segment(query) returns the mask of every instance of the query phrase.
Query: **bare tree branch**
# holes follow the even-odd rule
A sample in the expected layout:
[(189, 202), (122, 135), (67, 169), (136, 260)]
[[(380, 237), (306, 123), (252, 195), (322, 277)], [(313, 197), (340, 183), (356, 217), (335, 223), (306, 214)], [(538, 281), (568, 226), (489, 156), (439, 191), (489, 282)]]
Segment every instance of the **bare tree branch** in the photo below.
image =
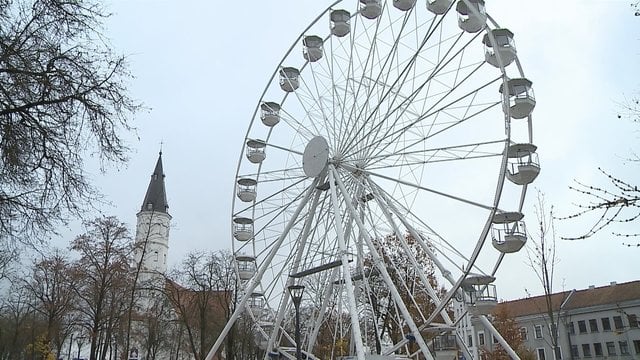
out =
[(102, 33), (102, 22), (108, 15), (95, 0), (66, 1), (62, 0), (2, 0), (0, 4), (0, 238), (16, 238), (29, 241), (55, 229), (57, 225), (71, 217), (79, 217), (101, 199), (84, 172), (84, 158), (89, 155), (98, 157), (103, 170), (106, 164), (126, 162), (128, 149), (122, 135), (134, 130), (130, 124), (130, 117), (141, 109), (141, 105), (128, 96), (125, 83), (130, 78), (125, 57), (114, 54)]

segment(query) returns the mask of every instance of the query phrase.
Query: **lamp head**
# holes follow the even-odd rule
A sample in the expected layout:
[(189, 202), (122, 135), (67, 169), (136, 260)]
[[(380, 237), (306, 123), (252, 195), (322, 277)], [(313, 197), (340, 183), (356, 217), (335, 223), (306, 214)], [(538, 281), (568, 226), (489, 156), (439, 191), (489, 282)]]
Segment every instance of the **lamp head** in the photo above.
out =
[(300, 304), (303, 294), (305, 286), (301, 285), (290, 285), (288, 288), (291, 297), (295, 305), (297, 306)]

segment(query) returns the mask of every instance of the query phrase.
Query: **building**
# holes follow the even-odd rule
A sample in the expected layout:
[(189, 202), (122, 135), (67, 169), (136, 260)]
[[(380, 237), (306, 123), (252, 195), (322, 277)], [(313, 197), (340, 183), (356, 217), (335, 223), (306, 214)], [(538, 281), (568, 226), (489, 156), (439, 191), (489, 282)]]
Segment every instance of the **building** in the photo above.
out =
[(169, 232), (171, 216), (168, 212), (169, 208), (166, 195), (162, 159), (162, 152), (160, 152), (153, 172), (140, 210), (137, 214), (137, 222), (135, 240), (135, 265), (140, 267), (139, 278), (139, 283), (144, 283), (150, 281), (164, 281), (163, 276), (167, 269), (167, 259), (169, 244)]
[[(558, 331), (558, 349), (556, 359), (640, 359), (640, 280), (618, 284), (612, 281), (609, 285), (598, 287), (592, 286), (587, 289), (566, 291), (552, 294), (550, 301)], [(537, 359), (542, 360), (555, 359), (551, 338), (554, 329), (548, 315), (545, 296), (537, 296), (500, 303), (498, 307), (506, 308), (508, 314), (515, 319), (522, 338), (527, 347), (534, 352)], [(475, 324), (477, 345), (491, 350), (497, 343), (480, 324)]]

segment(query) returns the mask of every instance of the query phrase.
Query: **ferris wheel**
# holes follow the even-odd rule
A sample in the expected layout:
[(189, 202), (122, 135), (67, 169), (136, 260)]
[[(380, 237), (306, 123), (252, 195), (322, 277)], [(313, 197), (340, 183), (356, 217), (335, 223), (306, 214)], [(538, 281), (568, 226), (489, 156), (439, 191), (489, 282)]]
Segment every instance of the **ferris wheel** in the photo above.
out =
[[(295, 41), (274, 72), (256, 106), (247, 131), (237, 169), (231, 222), (232, 244), (242, 300), (208, 356), (212, 358), (235, 322), (249, 323), (264, 357), (296, 358), (297, 348), (309, 359), (348, 358), (439, 358), (441, 354), (464, 354), (468, 360), (478, 355), (471, 338), (470, 318), (478, 318), (495, 333), (495, 338), (509, 348), (484, 316), (498, 303), (494, 283), (503, 257), (521, 249), (527, 240), (522, 211), (527, 187), (541, 171), (532, 137), (532, 113), (535, 103), (531, 81), (526, 78), (517, 56), (513, 33), (502, 27), (486, 12), (483, 0), (361, 0), (347, 3), (336, 2), (316, 18)], [(293, 302), (288, 290), (305, 288), (298, 302)], [(296, 313), (303, 322), (296, 332)]]

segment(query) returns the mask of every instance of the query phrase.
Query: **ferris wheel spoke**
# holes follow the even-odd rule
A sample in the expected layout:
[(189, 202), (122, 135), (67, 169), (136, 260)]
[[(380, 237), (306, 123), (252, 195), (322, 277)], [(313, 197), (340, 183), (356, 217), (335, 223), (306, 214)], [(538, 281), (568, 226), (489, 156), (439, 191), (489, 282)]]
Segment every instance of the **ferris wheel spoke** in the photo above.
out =
[[(422, 219), (417, 216), (406, 206), (397, 200), (393, 200), (393, 196), (376, 183), (367, 178), (368, 184), (386, 199), (386, 203), (393, 214), (395, 214), (409, 231), (410, 235), (421, 245), (422, 250), (426, 252), (444, 277), (453, 282), (453, 279), (447, 275), (450, 271), (438, 259), (433, 252), (435, 250), (453, 266), (457, 267), (458, 270), (461, 270), (457, 262), (443, 251), (443, 248), (449, 249), (452, 255), (454, 255), (458, 258), (468, 261), (465, 255), (460, 252), (455, 245), (447, 240)], [(427, 233), (417, 231), (415, 226), (418, 226), (427, 230)], [(440, 246), (433, 246), (433, 251), (429, 244), (424, 242), (425, 236), (430, 244)], [(409, 223), (409, 217), (417, 224), (414, 226)]]
[(367, 148), (376, 150), (376, 154), (372, 154), (367, 158), (375, 158), (399, 151), (401, 152), (405, 150), (419, 145), (430, 139), (456, 128), (476, 118), (480, 115), (496, 106), (498, 103), (487, 104), (483, 107), (470, 114), (466, 113), (461, 119), (455, 118), (450, 121), (437, 121), (439, 114), (446, 114), (445, 111), (438, 110), (433, 113), (433, 119), (422, 137), (413, 136), (410, 142), (403, 148), (396, 150), (389, 150), (389, 146), (396, 146), (400, 139), (407, 134), (407, 129), (417, 126), (419, 121), (428, 118), (432, 115), (428, 114), (420, 117), (418, 121), (414, 121), (408, 126), (404, 126), (393, 133), (389, 134), (387, 138), (380, 138), (375, 140), (371, 140)]
[[(368, 74), (372, 76), (374, 69), (374, 61), (377, 48), (377, 44), (376, 40), (378, 36), (377, 30), (380, 23), (376, 21), (375, 25), (369, 25), (361, 24), (364, 28), (364, 43), (368, 46), (362, 45), (362, 49), (364, 50), (365, 56), (361, 57), (358, 50), (359, 44), (355, 39), (351, 43), (350, 63), (354, 63), (354, 60), (357, 60), (358, 67), (350, 67), (350, 71), (360, 70), (362, 74)], [(347, 79), (347, 85), (352, 78), (351, 82), (356, 84), (352, 93), (352, 99), (345, 93), (345, 100), (352, 100), (354, 105), (359, 103), (358, 99), (368, 99), (370, 94), (369, 90), (364, 86), (362, 82), (358, 81), (358, 75), (351, 73)], [(352, 106), (346, 119), (353, 119), (353, 124), (348, 128), (347, 135), (342, 138), (349, 138), (349, 134), (360, 120), (360, 116), (363, 110), (368, 107), (368, 101), (365, 101), (362, 107)], [(375, 32), (372, 37), (368, 32), (373, 27)], [(341, 142), (339, 149), (343, 148), (344, 145)], [(365, 94), (360, 94), (362, 90)]]
[(435, 194), (470, 205), (487, 210), (492, 210), (493, 206), (483, 204), (466, 199), (422, 186), (417, 184), (410, 183), (400, 179), (395, 179), (391, 177), (378, 173), (369, 171), (364, 169), (357, 168), (353, 166), (346, 164), (341, 164), (339, 165), (350, 171), (361, 172), (367, 175), (387, 180), (396, 183)]
[[(406, 97), (402, 104), (396, 107), (394, 112), (400, 109), (401, 113), (397, 115), (396, 120), (386, 129), (383, 136), (377, 136), (377, 141), (373, 135), (365, 137), (371, 139), (367, 145), (366, 149), (376, 149), (378, 154), (386, 150), (387, 147), (377, 149), (378, 143), (376, 142), (386, 139), (391, 143), (402, 137), (411, 129), (415, 129), (416, 126), (424, 120), (431, 118), (433, 119), (426, 132), (422, 140), (427, 140), (432, 134), (433, 128), (436, 124), (437, 114), (446, 113), (446, 109), (452, 109), (457, 104), (468, 98), (473, 99), (478, 92), (493, 83), (499, 80), (499, 77), (477, 89), (467, 93), (456, 99), (454, 99), (442, 106), (436, 108), (447, 96), (457, 89), (457, 86), (451, 89), (437, 101), (426, 110), (423, 114), (409, 120), (408, 124), (398, 124), (403, 114), (402, 106), (410, 99), (416, 95), (419, 90)], [(469, 105), (461, 105), (461, 108), (466, 109), (465, 114), (451, 125), (440, 130), (438, 133), (451, 128), (456, 125), (462, 124), (465, 121), (471, 119), (498, 104), (499, 103), (490, 103), (470, 115), (466, 113), (472, 107)], [(465, 83), (462, 80), (458, 85)], [(479, 67), (473, 70), (473, 72), (477, 71)], [(381, 131), (381, 125), (377, 130)], [(482, 106), (477, 104), (474, 107)], [(396, 128), (396, 124), (401, 126)], [(473, 75), (469, 73), (468, 77)]]
[[(413, 99), (424, 87), (427, 84), (434, 78), (451, 62), (464, 50), (464, 47), (454, 52), (453, 46), (447, 50), (445, 55), (426, 78), (407, 98), (402, 100), (401, 104), (393, 108), (391, 105), (390, 107), (394, 112), (404, 104)], [(416, 64), (415, 60), (416, 56), (414, 55), (409, 63), (405, 67), (400, 75), (379, 100), (376, 106), (368, 116), (364, 123), (372, 118), (377, 113), (385, 98), (389, 95), (396, 84), (400, 82), (403, 78), (406, 79), (410, 72), (409, 69)], [(353, 143), (353, 139), (360, 136), (364, 128), (360, 127), (353, 137), (349, 144)], [(370, 130), (375, 130), (379, 131), (382, 123), (382, 122), (375, 126)], [(460, 36), (455, 40), (453, 45), (457, 44)], [(449, 54), (453, 54), (453, 56), (449, 58)], [(386, 118), (391, 114), (386, 114)], [(471, 43), (470, 39), (467, 45)], [(459, 85), (458, 83), (455, 87)]]
[[(430, 27), (428, 33), (417, 48), (414, 56), (411, 57), (406, 65), (403, 66), (403, 70), (398, 74), (397, 79), (394, 83), (394, 85), (399, 81), (405, 79), (409, 72), (408, 70), (412, 67), (416, 59), (419, 55), (420, 51), (428, 41), (433, 33), (431, 31), (432, 27)], [(380, 104), (384, 98), (388, 95), (388, 91), (379, 99), (378, 104)], [(396, 40), (393, 45), (394, 52), (397, 51), (397, 44), (400, 42)], [(346, 137), (347, 139), (354, 139), (358, 136), (351, 135)], [(365, 124), (369, 120), (371, 116), (370, 116), (365, 120)], [(435, 21), (435, 16), (431, 23), (432, 26)], [(393, 71), (388, 71), (388, 75), (389, 77)], [(352, 141), (345, 146), (351, 146)], [(375, 108), (372, 114), (374, 114), (377, 110)], [(399, 67), (402, 64), (398, 64)], [(434, 69), (437, 69), (437, 65)], [(372, 78), (370, 75), (368, 78)], [(367, 78), (366, 74), (364, 77)]]
[[(388, 167), (401, 166), (404, 164), (411, 165), (423, 164), (450, 161), (464, 160), (489, 157), (501, 156), (504, 151), (504, 144), (507, 140), (497, 140), (447, 146), (426, 149), (422, 149), (409, 145), (391, 152), (373, 157), (370, 157), (370, 166), (366, 167), (370, 170), (375, 170)], [(501, 144), (502, 146), (498, 149), (489, 145), (496, 145)]]

